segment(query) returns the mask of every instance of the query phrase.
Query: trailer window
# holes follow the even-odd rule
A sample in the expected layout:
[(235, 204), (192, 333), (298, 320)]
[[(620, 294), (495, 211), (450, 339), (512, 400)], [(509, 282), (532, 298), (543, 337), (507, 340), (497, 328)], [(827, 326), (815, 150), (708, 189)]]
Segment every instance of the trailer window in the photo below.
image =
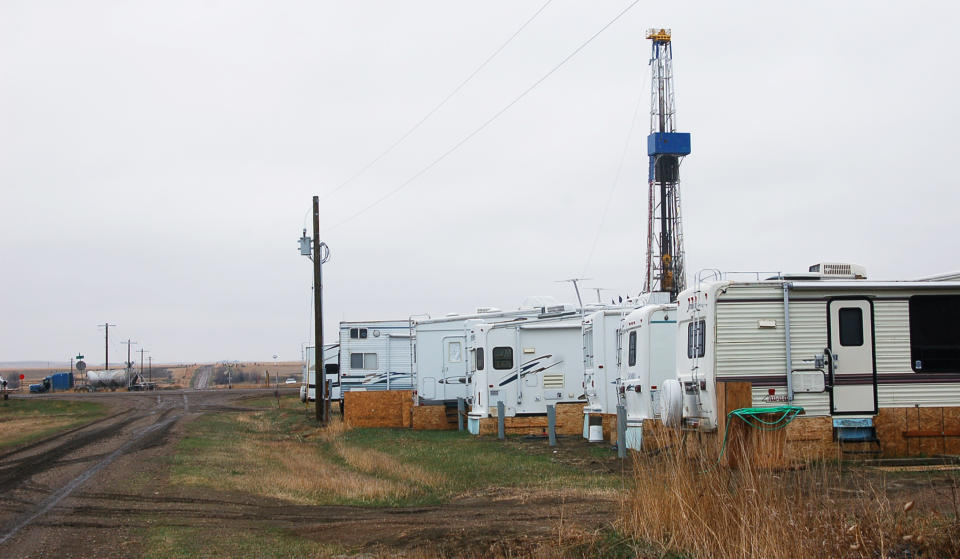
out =
[(358, 339), (359, 337), (359, 329), (357, 328), (351, 328), (350, 331), (350, 338), (353, 339)]
[(362, 329), (359, 329), (359, 338), (362, 339), (366, 339), (368, 330), (364, 328), (360, 328)]
[(705, 320), (688, 323), (688, 337), (687, 358), (699, 358), (705, 356)]
[(492, 351), (493, 368), (498, 370), (513, 369), (513, 352), (511, 347), (495, 347)]
[(351, 369), (374, 370), (378, 369), (378, 357), (376, 353), (352, 353), (350, 354), (351, 364)]
[(476, 348), (476, 370), (480, 371), (484, 369), (484, 355), (483, 348)]
[(960, 372), (960, 303), (960, 295), (924, 295), (911, 297), (909, 303), (909, 312), (912, 369), (917, 372)]
[(456, 362), (460, 362), (462, 359), (461, 354), (462, 350), (461, 341), (453, 341), (448, 343), (448, 356), (447, 361), (452, 363)]
[(848, 308), (841, 308), (838, 313), (839, 323), (839, 340), (841, 346), (862, 346), (864, 342), (863, 331), (863, 320), (862, 309), (858, 307), (852, 307)]
[(630, 332), (628, 340), (628, 366), (635, 366), (637, 361), (636, 356), (636, 352), (637, 334), (635, 330)]

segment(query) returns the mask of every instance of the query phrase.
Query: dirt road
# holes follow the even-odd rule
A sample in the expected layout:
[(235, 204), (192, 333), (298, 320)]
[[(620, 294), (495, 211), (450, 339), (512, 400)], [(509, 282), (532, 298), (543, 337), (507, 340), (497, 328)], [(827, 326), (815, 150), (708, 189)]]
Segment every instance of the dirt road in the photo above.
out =
[(243, 398), (274, 393), (270, 390), (191, 390), (136, 393), (98, 393), (69, 396), (99, 401), (111, 407), (107, 417), (78, 428), (0, 454), (0, 557), (139, 557), (150, 547), (146, 539), (153, 526), (180, 526), (211, 533), (286, 534), (309, 539), (320, 537), (353, 550), (376, 549), (401, 550), (439, 544), (438, 554), (460, 554), (464, 549), (485, 550), (505, 541), (514, 543), (556, 539), (558, 524), (592, 530), (609, 523), (615, 503), (586, 496), (573, 498), (511, 490), (464, 496), (450, 505), (386, 508), (295, 505), (242, 493), (215, 491), (169, 483), (170, 458), (190, 421), (205, 414), (245, 410)]
[(142, 498), (150, 493), (151, 481), (160, 479), (162, 474), (146, 457), (169, 452), (169, 443), (177, 438), (182, 422), (205, 413), (243, 409), (236, 404), (238, 399), (264, 391), (196, 392), (164, 391), (140, 393), (101, 393), (69, 396), (106, 403), (110, 409), (107, 417), (0, 454), (0, 550), (8, 557), (47, 556), (108, 556), (127, 555), (123, 546), (136, 541), (136, 512), (151, 511), (155, 506)]
[(197, 368), (196, 375), (196, 380), (193, 387), (197, 390), (204, 390), (208, 388), (212, 377), (213, 365), (204, 365)]

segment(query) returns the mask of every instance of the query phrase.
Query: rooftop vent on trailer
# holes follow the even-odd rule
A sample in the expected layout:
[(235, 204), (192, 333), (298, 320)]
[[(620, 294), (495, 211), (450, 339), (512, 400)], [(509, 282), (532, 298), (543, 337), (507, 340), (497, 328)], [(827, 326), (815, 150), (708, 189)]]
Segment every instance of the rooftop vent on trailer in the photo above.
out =
[(809, 267), (809, 272), (819, 274), (825, 278), (848, 279), (866, 279), (866, 272), (865, 267), (856, 264), (844, 263), (828, 263), (824, 262), (813, 265)]

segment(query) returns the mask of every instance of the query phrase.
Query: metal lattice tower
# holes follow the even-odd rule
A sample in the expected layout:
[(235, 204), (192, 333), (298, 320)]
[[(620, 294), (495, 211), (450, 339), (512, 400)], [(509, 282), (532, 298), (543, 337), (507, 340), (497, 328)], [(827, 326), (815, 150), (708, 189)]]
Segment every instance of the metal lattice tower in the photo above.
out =
[(669, 292), (671, 300), (675, 300), (679, 292), (685, 288), (685, 271), (679, 183), (679, 169), (681, 159), (690, 153), (690, 133), (676, 133), (676, 114), (674, 98), (671, 33), (670, 29), (649, 29), (646, 37), (652, 41), (652, 52), (650, 61), (651, 75), (651, 94), (650, 133), (648, 137), (649, 177), (647, 263), (644, 292), (656, 291)]

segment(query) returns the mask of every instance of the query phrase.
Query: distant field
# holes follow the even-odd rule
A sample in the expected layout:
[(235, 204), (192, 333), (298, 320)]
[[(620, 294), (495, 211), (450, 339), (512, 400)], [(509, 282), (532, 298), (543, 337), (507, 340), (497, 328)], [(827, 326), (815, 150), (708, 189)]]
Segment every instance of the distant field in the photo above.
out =
[[(184, 389), (194, 387), (193, 382), (199, 369), (203, 367), (211, 367), (219, 371), (231, 370), (235, 386), (265, 386), (268, 377), (271, 385), (282, 384), (288, 378), (294, 378), (298, 384), (302, 379), (302, 363), (298, 361), (273, 363), (264, 361), (259, 362), (175, 364), (153, 363), (152, 370), (152, 379), (160, 389)], [(45, 377), (56, 372), (69, 371), (69, 366), (63, 367), (42, 368), (0, 367), (0, 378), (15, 380), (20, 374), (24, 374), (22, 391), (26, 393), (28, 385), (38, 383)], [(227, 385), (225, 378), (220, 382), (210, 382), (209, 389)], [(74, 370), (78, 384), (83, 384), (83, 373)], [(150, 379), (151, 373), (145, 365), (143, 373), (144, 379)], [(133, 369), (140, 372), (139, 362)], [(110, 368), (119, 368), (117, 363)], [(15, 386), (17, 381), (12, 381), (11, 386)]]
[(302, 381), (302, 364), (298, 362), (267, 363), (263, 362), (246, 362), (244, 363), (219, 363), (197, 366), (193, 369), (189, 379), (189, 386), (197, 388), (198, 378), (201, 384), (205, 384), (204, 388), (221, 388), (229, 385), (249, 387), (284, 384), (286, 379), (293, 378), (297, 384)]
[(47, 399), (13, 399), (4, 401), (0, 400), (0, 448), (21, 444), (59, 432), (105, 416), (107, 407), (99, 403)]

